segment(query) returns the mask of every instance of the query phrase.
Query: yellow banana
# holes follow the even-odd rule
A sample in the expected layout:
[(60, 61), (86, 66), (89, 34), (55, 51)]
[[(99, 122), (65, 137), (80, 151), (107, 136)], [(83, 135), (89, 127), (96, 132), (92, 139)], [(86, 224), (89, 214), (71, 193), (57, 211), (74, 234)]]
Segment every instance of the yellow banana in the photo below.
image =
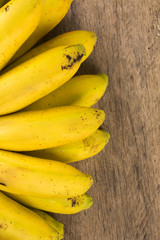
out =
[(78, 141), (87, 137), (97, 130), (104, 120), (105, 116), (103, 110), (88, 108), (84, 107), (70, 106), (66, 106), (62, 107), (52, 108), (49, 109), (15, 113), (10, 115), (0, 117), (0, 149), (15, 151), (29, 151), (50, 148), (59, 146)]
[(97, 131), (88, 137), (84, 139), (77, 142), (57, 147), (53, 148), (35, 151), (27, 152), (24, 153), (27, 155), (42, 158), (44, 158), (52, 160), (59, 161), (67, 163), (74, 162), (86, 159), (91, 157), (95, 155), (101, 151), (105, 146), (108, 142), (110, 138), (110, 134), (108, 133), (104, 130), (97, 130)]
[(70, 46), (62, 46), (57, 48), (51, 49), (33, 58), (9, 71), (5, 73), (0, 76), (0, 100), (0, 115), (8, 114), (21, 109), (32, 103), (42, 97), (46, 95), (63, 84), (71, 78), (76, 72), (79, 68), (83, 58), (85, 54), (85, 50), (83, 45), (78, 45)]
[(33, 32), (37, 26), (39, 22), (41, 16), (43, 0), (11, 0), (1, 8), (0, 9), (0, 71), (6, 65), (15, 53)]
[(36, 240), (43, 240), (41, 239), (50, 240), (57, 240), (59, 239), (59, 235), (57, 231), (52, 227), (41, 217), (36, 213), (30, 210), (11, 199), (0, 192), (0, 239), (3, 240)]
[(64, 235), (64, 226), (61, 222), (57, 221), (52, 217), (48, 214), (47, 213), (37, 209), (30, 209), (36, 213), (47, 222), (49, 226), (50, 226), (54, 229), (59, 233), (59, 239), (63, 239)]
[(42, 44), (35, 48), (34, 48), (28, 52), (20, 58), (14, 62), (5, 69), (4, 68), (4, 72), (6, 72), (27, 61), (50, 49), (59, 47), (65, 45), (72, 45), (81, 44), (85, 47), (86, 53), (82, 60), (86, 60), (93, 50), (94, 47), (97, 39), (95, 32), (85, 31), (79, 30), (81, 31), (74, 31), (65, 33), (58, 36)]
[(29, 38), (22, 46), (15, 55), (12, 59), (11, 62), (15, 61), (17, 59), (30, 49), (36, 43), (45, 35), (55, 27), (64, 17), (68, 11), (69, 8), (73, 0), (46, 0), (44, 5), (40, 22), (36, 30), (32, 34)]
[(78, 196), (84, 194), (91, 187), (93, 180), (90, 176), (81, 172), (75, 168), (67, 164), (50, 160), (36, 158), (27, 156), (20, 154), (7, 151), (0, 150), (0, 164), (1, 168), (0, 177), (0, 190), (12, 193), (32, 196), (46, 198), (50, 198), (54, 197), (59, 198), (69, 198), (74, 196)]
[(54, 91), (42, 98), (30, 105), (23, 109), (22, 111), (34, 110), (51, 108), (53, 107), (69, 105), (82, 106), (90, 107), (93, 105), (101, 98), (105, 91), (107, 86), (108, 86), (108, 77), (104, 74), (100, 74), (96, 75), (85, 75), (74, 77), (66, 83)]
[(80, 196), (69, 198), (47, 198), (33, 197), (29, 196), (19, 195), (8, 193), (7, 194), (7, 195), (17, 201), (26, 206), (34, 208), (39, 209), (50, 212), (62, 214), (74, 214), (90, 208), (92, 206), (93, 202), (92, 197), (87, 194), (86, 193)]

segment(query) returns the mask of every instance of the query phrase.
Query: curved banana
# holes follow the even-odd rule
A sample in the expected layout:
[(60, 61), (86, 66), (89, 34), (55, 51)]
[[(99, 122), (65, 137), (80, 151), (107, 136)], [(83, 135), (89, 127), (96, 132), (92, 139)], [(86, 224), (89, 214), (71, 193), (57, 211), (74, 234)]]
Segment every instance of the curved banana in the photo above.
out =
[(36, 213), (47, 222), (49, 226), (50, 226), (54, 229), (59, 233), (59, 239), (63, 239), (64, 235), (64, 226), (61, 222), (57, 221), (52, 217), (48, 214), (47, 213), (37, 209), (30, 209)]
[(43, 4), (42, 6), (43, 1), (41, 0), (11, 0), (1, 8), (0, 9), (0, 70), (2, 70), (16, 52), (26, 40), (33, 32), (39, 23), (39, 21), (41, 16), (42, 8)]
[(39, 240), (43, 239), (48, 240), (57, 240), (59, 239), (59, 235), (57, 231), (52, 227), (41, 217), (38, 214), (23, 206), (6, 196), (0, 192), (0, 239), (5, 240), (11, 240), (9, 239), (16, 240)]
[(82, 45), (66, 46), (62, 46), (57, 48), (51, 49), (33, 58), (9, 71), (5, 73), (0, 76), (0, 100), (0, 115), (3, 115), (17, 111), (23, 108), (51, 92), (55, 89), (62, 85), (72, 77), (76, 73), (79, 68), (83, 58), (85, 54), (85, 49)]
[(89, 56), (93, 50), (97, 39), (96, 34), (93, 32), (80, 30), (78, 31), (73, 31), (62, 34), (38, 46), (34, 48), (21, 57), (10, 65), (5, 69), (4, 68), (4, 72), (6, 72), (27, 61), (39, 55), (40, 54), (53, 48), (56, 48), (65, 45), (72, 45), (81, 44), (85, 47), (86, 53), (82, 60), (85, 61)]
[(29, 196), (19, 195), (8, 193), (7, 194), (7, 195), (17, 201), (26, 206), (34, 208), (39, 209), (50, 212), (62, 214), (75, 214), (84, 210), (88, 209), (92, 206), (93, 202), (92, 197), (87, 194), (86, 193), (80, 196), (68, 198), (47, 198), (33, 197)]
[(36, 43), (45, 35), (55, 27), (64, 17), (68, 11), (69, 8), (73, 0), (45, 0), (45, 4), (43, 8), (41, 19), (37, 28), (32, 34), (26, 41), (18, 51), (12, 59), (11, 62), (15, 61), (17, 59), (30, 49)]
[(42, 158), (44, 158), (52, 160), (59, 161), (67, 163), (74, 162), (86, 159), (91, 157), (95, 155), (101, 151), (105, 146), (108, 142), (110, 138), (110, 134), (104, 130), (97, 130), (97, 131), (88, 137), (84, 139), (77, 142), (57, 147), (53, 148), (35, 151), (27, 152), (24, 153), (27, 155)]
[(0, 164), (1, 168), (0, 177), (0, 190), (12, 193), (45, 198), (50, 198), (54, 197), (59, 198), (69, 198), (74, 196), (78, 196), (84, 194), (91, 187), (93, 180), (90, 176), (81, 172), (75, 168), (69, 165), (63, 163), (50, 160), (36, 158), (27, 156), (20, 154), (7, 151), (0, 150)]
[(87, 137), (97, 130), (103, 122), (105, 118), (105, 115), (103, 110), (88, 108), (84, 107), (70, 106), (63, 106), (65, 107), (60, 107), (42, 110), (31, 111), (25, 112), (20, 112), (5, 116), (0, 117), (0, 149), (15, 151), (29, 151), (43, 149), (60, 146), (70, 143), (78, 141)]
[(75, 106), (83, 106), (90, 107), (96, 103), (103, 95), (108, 85), (108, 77), (104, 74), (99, 74), (97, 75), (83, 75), (74, 77), (66, 83), (60, 87), (49, 94), (30, 105), (23, 109), (21, 110), (23, 111), (45, 109), (60, 106), (74, 105)]

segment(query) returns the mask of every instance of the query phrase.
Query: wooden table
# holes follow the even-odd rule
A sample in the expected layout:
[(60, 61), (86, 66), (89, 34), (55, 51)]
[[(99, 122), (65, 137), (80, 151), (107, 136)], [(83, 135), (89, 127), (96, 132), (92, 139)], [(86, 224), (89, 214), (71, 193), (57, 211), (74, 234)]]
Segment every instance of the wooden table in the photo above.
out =
[(95, 74), (101, 72), (108, 74), (110, 83), (105, 95), (96, 106), (105, 110), (106, 114), (106, 120), (103, 126), (111, 135), (111, 140), (104, 150), (97, 156), (85, 161), (74, 164), (79, 169), (93, 176), (94, 180), (94, 184), (90, 192), (94, 200), (94, 204), (92, 208), (79, 214), (70, 216), (54, 215), (57, 219), (62, 221), (65, 225), (65, 240), (160, 240), (160, 164), (159, 160), (160, 156), (160, 116), (160, 0), (145, 0), (147, 1), (131, 0), (75, 0), (71, 8), (66, 17), (59, 26), (54, 29), (47, 37), (48, 38), (67, 31), (83, 29), (96, 31), (98, 37), (98, 41), (95, 49), (91, 56), (82, 66), (78, 74)]

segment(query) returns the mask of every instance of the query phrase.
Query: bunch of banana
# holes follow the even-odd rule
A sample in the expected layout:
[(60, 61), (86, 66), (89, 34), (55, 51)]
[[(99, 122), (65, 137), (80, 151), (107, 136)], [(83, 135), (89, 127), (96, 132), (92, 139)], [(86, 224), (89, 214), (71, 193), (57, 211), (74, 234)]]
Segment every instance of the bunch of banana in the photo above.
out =
[(100, 152), (109, 141), (110, 135), (105, 130), (99, 129), (105, 119), (105, 111), (91, 107), (103, 96), (108, 85), (108, 77), (104, 74), (74, 76), (82, 64), (93, 51), (97, 38), (95, 33), (90, 31), (74, 31), (62, 34), (30, 50), (33, 45), (61, 21), (70, 7), (72, 0), (0, 0), (0, 100), (0, 208), (0, 239), (7, 240), (38, 240), (42, 239), (49, 240), (55, 240), (62, 239), (64, 234), (63, 224), (55, 220), (44, 211), (62, 214), (74, 214), (90, 208), (93, 203), (92, 197), (86, 193), (92, 185), (93, 181), (91, 176), (82, 172), (68, 164), (89, 158)]

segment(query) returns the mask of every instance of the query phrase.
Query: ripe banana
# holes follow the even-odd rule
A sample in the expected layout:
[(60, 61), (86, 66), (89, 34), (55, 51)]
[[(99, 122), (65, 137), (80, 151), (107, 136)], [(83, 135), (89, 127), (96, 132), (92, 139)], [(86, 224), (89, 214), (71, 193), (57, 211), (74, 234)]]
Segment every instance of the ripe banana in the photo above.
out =
[(81, 31), (74, 31), (65, 33), (46, 42), (31, 50), (24, 55), (20, 58), (14, 62), (5, 69), (4, 68), (4, 72), (6, 72), (25, 62), (42, 53), (50, 49), (55, 48), (66, 45), (72, 45), (81, 44), (85, 47), (86, 53), (82, 60), (86, 60), (93, 50), (94, 47), (97, 39), (95, 32), (85, 31), (79, 30)]
[(0, 70), (2, 70), (12, 57), (15, 53), (28, 38), (33, 32), (39, 23), (40, 18), (41, 16), (43, 0), (11, 0), (1, 8), (0, 9)]
[(60, 106), (70, 105), (79, 106), (83, 106), (90, 107), (96, 103), (103, 95), (108, 85), (108, 77), (104, 74), (99, 74), (97, 75), (83, 75), (75, 77), (74, 77), (66, 83), (60, 87), (49, 94), (30, 105), (23, 109), (21, 110), (24, 111), (32, 110), (45, 109)]
[(54, 197), (59, 198), (69, 198), (74, 196), (78, 196), (84, 194), (91, 187), (93, 180), (90, 176), (81, 172), (75, 168), (67, 164), (50, 160), (36, 158), (27, 156), (20, 154), (7, 151), (0, 150), (0, 190), (12, 193), (45, 198), (50, 198)]
[(29, 38), (22, 46), (15, 55), (12, 59), (11, 62), (15, 61), (17, 59), (30, 49), (36, 43), (45, 35), (55, 27), (64, 17), (68, 11), (69, 8), (73, 0), (46, 0), (43, 9), (41, 19), (37, 28), (32, 34)]
[(70, 46), (62, 46), (57, 48), (51, 49), (31, 59), (9, 71), (5, 73), (0, 76), (0, 100), (0, 115), (8, 114), (21, 109), (32, 103), (42, 97), (53, 91), (55, 89), (62, 85), (72, 77), (76, 73), (79, 68), (83, 58), (85, 54), (85, 50), (83, 45), (78, 45)]
[(95, 155), (101, 151), (105, 146), (108, 142), (110, 138), (110, 134), (104, 130), (97, 130), (97, 131), (88, 137), (84, 139), (77, 142), (53, 148), (42, 150), (27, 152), (24, 153), (27, 155), (42, 158), (44, 158), (52, 160), (59, 161), (67, 163), (74, 162), (86, 159), (91, 157)]
[(34, 208), (39, 209), (50, 212), (62, 214), (74, 214), (90, 208), (92, 206), (93, 202), (92, 197), (87, 194), (86, 193), (80, 196), (69, 198), (47, 198), (33, 197), (29, 196), (19, 195), (8, 193), (6, 193), (8, 196), (22, 204), (26, 206)]
[(15, 151), (29, 151), (50, 148), (59, 146), (78, 141), (87, 137), (97, 130), (104, 121), (105, 117), (103, 110), (98, 110), (90, 108), (73, 106), (66, 106), (62, 107), (52, 108), (49, 109), (15, 113), (10, 115), (0, 117), (0, 149)]
[(57, 231), (52, 227), (41, 217), (36, 213), (30, 210), (11, 199), (0, 192), (0, 239), (3, 240), (35, 240), (39, 240), (43, 239), (48, 240), (57, 240), (59, 239), (59, 235)]
[(40, 210), (36, 209), (30, 209), (36, 213), (47, 222), (49, 226), (50, 226), (54, 229), (59, 233), (59, 239), (63, 239), (64, 235), (64, 225), (60, 222), (57, 221), (52, 217), (46, 213)]

